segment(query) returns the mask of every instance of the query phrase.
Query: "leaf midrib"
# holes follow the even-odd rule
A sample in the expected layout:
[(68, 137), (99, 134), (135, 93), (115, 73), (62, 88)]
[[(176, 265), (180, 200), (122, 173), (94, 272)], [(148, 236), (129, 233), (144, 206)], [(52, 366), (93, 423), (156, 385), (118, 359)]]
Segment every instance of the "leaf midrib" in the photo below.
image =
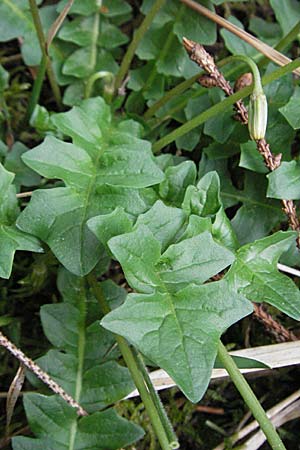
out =
[[(102, 145), (100, 146), (99, 144), (99, 149), (97, 157), (94, 162), (94, 167), (95, 169), (87, 188), (86, 194), (83, 205), (83, 214), (80, 226), (80, 236), (82, 237), (83, 235), (83, 231), (86, 224), (87, 218), (87, 213), (90, 201), (90, 198), (92, 194), (97, 177), (97, 168), (100, 160), (103, 154), (106, 149), (106, 146), (104, 141), (102, 141)], [(81, 272), (82, 274), (84, 270), (82, 257), (83, 253), (84, 240), (81, 237), (80, 242), (80, 266)]]

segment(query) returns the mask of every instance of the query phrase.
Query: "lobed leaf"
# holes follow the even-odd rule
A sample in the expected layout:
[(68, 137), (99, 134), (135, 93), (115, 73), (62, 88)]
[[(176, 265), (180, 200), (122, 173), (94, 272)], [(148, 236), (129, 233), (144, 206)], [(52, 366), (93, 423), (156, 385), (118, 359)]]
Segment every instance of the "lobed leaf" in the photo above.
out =
[[(138, 293), (128, 295), (124, 305), (105, 316), (101, 323), (106, 328), (123, 336), (139, 348), (142, 353), (152, 361), (167, 371), (190, 400), (198, 401), (205, 392), (216, 355), (218, 340), (222, 332), (235, 321), (251, 312), (251, 306), (242, 295), (231, 289), (226, 281), (216, 282), (203, 285), (201, 284), (230, 265), (234, 260), (234, 254), (213, 240), (211, 232), (207, 229), (189, 237), (188, 232), (184, 235), (179, 231), (185, 221), (184, 227), (187, 231), (196, 216), (192, 215), (188, 224), (180, 209), (165, 206), (158, 201), (146, 214), (140, 216), (132, 231), (110, 239), (108, 245), (114, 256), (122, 265), (127, 281)], [(198, 217), (199, 221), (211, 221)], [(177, 225), (171, 220), (177, 218)], [(166, 250), (161, 253), (162, 244)]]

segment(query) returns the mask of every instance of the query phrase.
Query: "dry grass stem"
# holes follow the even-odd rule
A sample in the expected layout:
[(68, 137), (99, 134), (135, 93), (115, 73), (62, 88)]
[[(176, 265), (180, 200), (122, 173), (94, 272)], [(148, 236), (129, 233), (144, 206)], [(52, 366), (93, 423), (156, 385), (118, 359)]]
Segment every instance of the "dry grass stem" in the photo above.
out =
[(21, 362), (24, 366), (30, 370), (43, 382), (56, 394), (57, 394), (67, 402), (71, 406), (76, 409), (79, 416), (84, 416), (89, 415), (70, 395), (66, 393), (60, 385), (59, 385), (45, 372), (34, 362), (29, 358), (6, 337), (0, 332), (0, 345), (4, 347)]

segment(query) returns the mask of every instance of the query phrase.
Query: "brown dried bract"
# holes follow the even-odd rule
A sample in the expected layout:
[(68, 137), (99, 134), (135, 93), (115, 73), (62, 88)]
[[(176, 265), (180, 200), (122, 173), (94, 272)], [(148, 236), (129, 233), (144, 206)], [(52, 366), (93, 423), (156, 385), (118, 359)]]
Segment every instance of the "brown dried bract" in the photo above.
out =
[(201, 84), (201, 86), (208, 88), (215, 87), (218, 85), (216, 79), (212, 77), (208, 74), (204, 74), (200, 76), (197, 81), (198, 81), (199, 84)]
[(241, 90), (246, 87), (250, 86), (251, 85), (253, 81), (253, 77), (251, 72), (249, 72), (241, 75), (236, 81), (234, 85), (234, 92), (237, 92)]

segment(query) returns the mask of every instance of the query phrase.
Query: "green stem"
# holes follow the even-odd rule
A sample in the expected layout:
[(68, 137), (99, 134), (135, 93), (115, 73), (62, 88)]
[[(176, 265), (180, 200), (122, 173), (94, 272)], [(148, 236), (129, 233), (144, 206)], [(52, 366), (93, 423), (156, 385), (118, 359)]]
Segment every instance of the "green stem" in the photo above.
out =
[(179, 449), (179, 443), (175, 434), (172, 426), (168, 418), (159, 396), (153, 385), (150, 378), (142, 356), (134, 347), (132, 351), (139, 369), (142, 374), (153, 402), (155, 404), (157, 412), (159, 413), (162, 424), (163, 423), (167, 436), (168, 436), (170, 449)]
[(42, 55), (42, 58), (38, 69), (37, 76), (34, 82), (30, 98), (28, 103), (26, 115), (26, 121), (29, 121), (37, 104), (39, 100), (40, 94), (42, 87), (46, 71), (46, 59), (44, 55)]
[[(46, 41), (42, 25), (39, 14), (38, 8), (35, 0), (29, 0), (30, 8), (35, 28), (41, 49), (42, 55), (41, 65), (45, 64), (46, 68), (42, 68), (40, 75), (44, 75), (46, 70), (53, 94), (56, 102), (59, 109), (62, 107), (62, 103), (60, 89), (56, 81), (55, 77), (49, 56), (46, 50)], [(39, 92), (37, 87), (35, 94), (36, 103), (34, 104), (31, 100), (31, 108), (35, 109), (34, 108), (38, 101), (41, 88), (40, 88)]]
[[(143, 402), (148, 414), (157, 437), (160, 443), (162, 450), (170, 450), (172, 444), (169, 440), (168, 435), (161, 420), (161, 416), (157, 409), (157, 408), (152, 399), (146, 383), (136, 361), (132, 351), (126, 340), (121, 336), (115, 334), (115, 338), (125, 362), (130, 372), (137, 389)], [(102, 310), (103, 314), (107, 314), (111, 311), (103, 292), (101, 286), (98, 282), (94, 274), (90, 273), (87, 277), (87, 280)]]
[(230, 60), (235, 61), (241, 61), (247, 64), (250, 68), (252, 72), (253, 76), (253, 92), (257, 95), (263, 92), (260, 73), (256, 63), (249, 57), (245, 55), (236, 55), (230, 57)]
[(222, 343), (220, 340), (218, 347), (218, 356), (224, 367), (249, 408), (260, 426), (273, 450), (286, 450), (284, 445), (277, 432), (255, 395), (251, 388)]
[[(243, 89), (226, 98), (221, 102), (214, 105), (199, 115), (184, 124), (154, 143), (152, 148), (154, 153), (158, 153), (162, 148), (189, 132), (203, 123), (207, 120), (225, 111), (230, 106), (251, 93), (252, 88), (251, 86)], [(265, 85), (291, 72), (296, 68), (300, 66), (300, 58), (297, 59), (286, 65), (266, 75), (262, 79), (262, 84)]]
[(120, 68), (116, 76), (115, 83), (115, 92), (119, 89), (128, 71), (136, 50), (141, 40), (146, 32), (150, 26), (155, 16), (160, 9), (164, 4), (166, 0), (156, 0), (152, 7), (135, 33), (131, 42), (127, 49), (122, 61)]

